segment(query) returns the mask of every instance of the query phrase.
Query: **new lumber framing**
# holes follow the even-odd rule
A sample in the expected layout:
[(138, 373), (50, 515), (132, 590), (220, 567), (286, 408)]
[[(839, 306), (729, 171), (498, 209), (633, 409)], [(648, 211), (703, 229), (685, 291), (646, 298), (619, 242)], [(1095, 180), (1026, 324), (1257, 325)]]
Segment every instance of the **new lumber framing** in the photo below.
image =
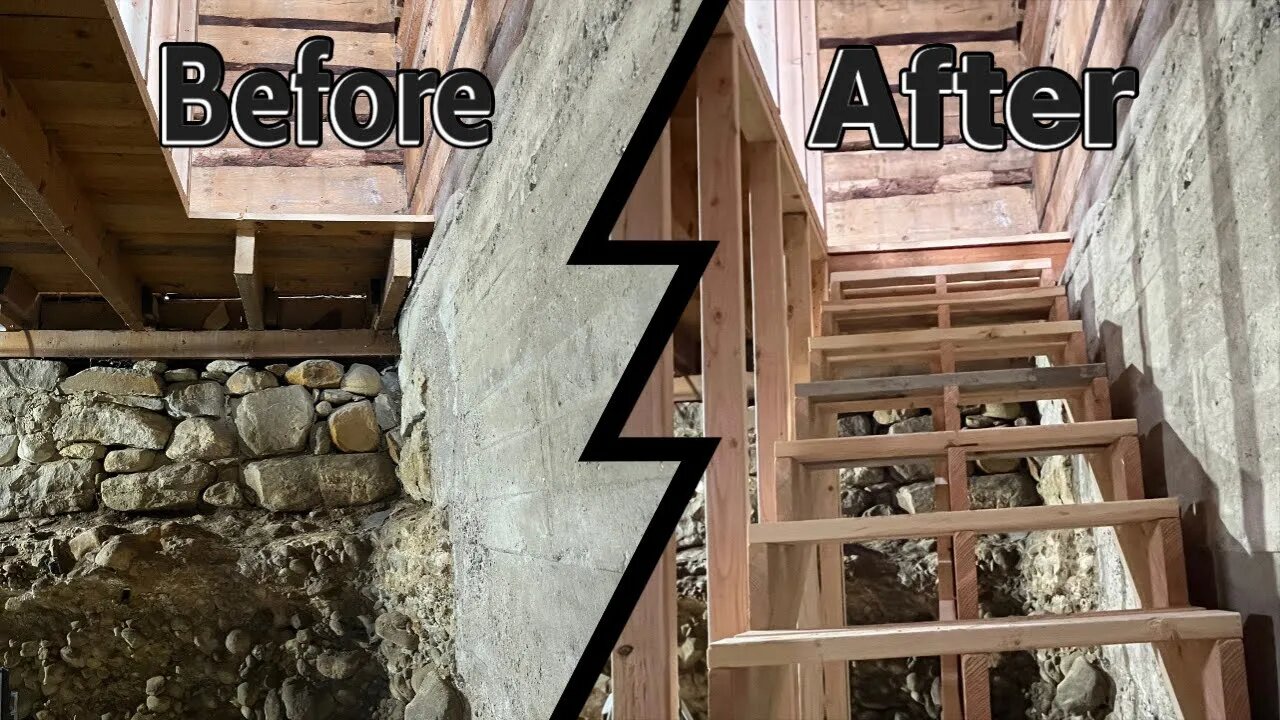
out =
[(33, 330), (0, 333), (0, 358), (111, 358), (222, 359), (334, 357), (391, 357), (400, 355), (399, 343), (391, 334), (364, 330), (176, 331), (148, 331)]
[(976, 510), (958, 510), (892, 516), (820, 519), (758, 524), (752, 526), (750, 534), (751, 542), (761, 544), (826, 542), (836, 540), (845, 543), (924, 538), (963, 532), (985, 534), (1102, 527), (1149, 522), (1179, 517), (1177, 499), (1162, 498), (1085, 504), (1070, 504)]
[[(702, 348), (705, 436), (722, 438), (707, 470), (708, 623), (710, 640), (729, 638), (748, 629), (749, 572), (747, 530), (748, 519), (745, 360), (745, 327), (741, 139), (738, 93), (739, 57), (734, 37), (720, 35), (709, 40), (696, 74), (698, 146), (699, 238), (719, 242), (701, 283)], [(740, 674), (712, 672), (709, 679), (710, 714), (716, 719), (746, 716), (746, 687)]]
[(712, 668), (746, 667), (834, 660), (858, 661), (914, 656), (953, 655), (971, 653), (995, 653), (1048, 648), (1200, 640), (1215, 641), (1241, 638), (1242, 630), (1240, 616), (1233, 612), (1193, 609), (1104, 612), (1067, 615), (929, 622), (801, 631), (757, 631), (709, 644), (707, 661)]
[(140, 286), (121, 261), (118, 248), (92, 210), (87, 198), (82, 193), (73, 175), (42, 128), (39, 120), (18, 93), (16, 88), (0, 69), (0, 177), (25, 204), (39, 223), (68, 255), (131, 330), (144, 329)]
[(775, 450), (780, 461), (790, 460), (811, 468), (893, 465), (907, 460), (941, 458), (954, 448), (964, 450), (969, 457), (1025, 456), (1039, 454), (1062, 454), (1070, 452), (1102, 452), (1123, 438), (1136, 436), (1138, 424), (1132, 418), (1067, 424), (925, 432), (882, 436), (836, 437), (780, 442)]
[[(628, 621), (611, 656), (611, 674), (614, 690), (613, 717), (617, 720), (646, 720), (650, 718), (677, 717), (679, 698), (678, 665), (675, 644), (677, 631), (675, 542), (674, 537), (663, 554)], [(670, 136), (664, 132), (637, 183), (615, 229), (614, 238), (633, 240), (668, 240), (672, 234)], [(674, 361), (673, 350), (668, 343), (623, 432), (626, 436), (655, 437), (672, 436), (674, 429), (672, 408)]]
[(796, 396), (807, 398), (814, 402), (889, 401), (916, 398), (931, 398), (949, 386), (957, 386), (962, 398), (971, 393), (995, 395), (1003, 391), (1035, 391), (1047, 400), (1057, 393), (1087, 388), (1095, 378), (1106, 378), (1106, 365), (1098, 364), (990, 370), (808, 382), (796, 384)]

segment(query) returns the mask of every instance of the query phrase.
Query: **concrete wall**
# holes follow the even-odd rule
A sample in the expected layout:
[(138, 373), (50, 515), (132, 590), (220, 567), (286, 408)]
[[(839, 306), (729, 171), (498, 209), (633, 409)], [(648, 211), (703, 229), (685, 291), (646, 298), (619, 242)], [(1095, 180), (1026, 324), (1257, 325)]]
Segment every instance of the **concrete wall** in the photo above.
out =
[[(1071, 295), (1093, 336), (1091, 349), (1108, 362), (1117, 416), (1135, 416), (1140, 422), (1149, 495), (1169, 494), (1182, 498), (1193, 603), (1236, 609), (1245, 615), (1251, 689), (1256, 717), (1276, 717), (1277, 627), (1280, 623), (1280, 344), (1280, 108), (1280, 0), (1213, 2), (1171, 2), (1172, 22), (1141, 76), (1141, 96), (1133, 105), (1119, 148), (1108, 160), (1092, 206), (1076, 208), (1082, 218), (1066, 276)], [(1132, 663), (1130, 681), (1140, 684), (1148, 657), (1123, 647), (1112, 655), (1116, 663)], [(1103, 607), (1126, 601), (1123, 585), (1103, 583)], [(1151, 716), (1136, 699), (1128, 717)], [(1165, 4), (1148, 2), (1149, 14)]]
[(654, 465), (585, 465), (576, 460), (673, 271), (666, 268), (568, 268), (564, 264), (695, 9), (696, 3), (546, 0), (534, 6), (527, 33), (496, 84), (495, 140), (487, 149), (465, 153), (467, 179), (440, 209), (438, 226), (401, 320), (404, 448), (402, 473), (408, 493), (443, 505), (454, 547), (456, 677), (476, 718), (545, 717), (557, 700), (674, 468)]

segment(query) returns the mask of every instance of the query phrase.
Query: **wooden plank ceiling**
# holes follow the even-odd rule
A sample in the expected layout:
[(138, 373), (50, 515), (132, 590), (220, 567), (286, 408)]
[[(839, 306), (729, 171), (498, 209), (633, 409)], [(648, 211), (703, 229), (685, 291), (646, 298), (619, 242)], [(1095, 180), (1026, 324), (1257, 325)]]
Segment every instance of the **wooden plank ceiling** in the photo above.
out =
[[(218, 146), (193, 151), (191, 176), (193, 209), (236, 213), (250, 207), (255, 196), (271, 195), (276, 212), (379, 213), (403, 213), (409, 203), (404, 173), (405, 152), (391, 139), (367, 151), (347, 147), (333, 136), (326, 123), (321, 147), (312, 149), (290, 145), (268, 150), (250, 148), (232, 133)], [(264, 67), (286, 72), (294, 67), (296, 46), (309, 36), (326, 35), (335, 41), (334, 57), (325, 66), (337, 76), (351, 68), (375, 68), (394, 82), (397, 58), (395, 5), (389, 1), (334, 2), (327, 0), (199, 0), (197, 39), (218, 48), (226, 64), (225, 92), (247, 71)], [(357, 115), (367, 112), (367, 100), (357, 105)]]
[[(1031, 192), (1032, 153), (1014, 145), (999, 154), (970, 149), (960, 141), (958, 99), (947, 99), (944, 104), (944, 148), (940, 151), (871, 151), (864, 132), (849, 133), (842, 151), (827, 154), (824, 161), (827, 234), (830, 247), (844, 248), (906, 241), (928, 241), (996, 235), (1018, 235), (1036, 232), (1039, 223)], [(824, 80), (836, 48), (843, 44), (872, 44), (877, 46), (890, 81), (896, 92), (898, 70), (907, 66), (911, 53), (923, 43), (954, 43), (959, 51), (988, 51), (1011, 78), (1027, 66), (1018, 42), (1023, 13), (1021, 0), (818, 0), (818, 25), (821, 75)], [(906, 128), (906, 98), (896, 98)]]
[[(24, 104), (47, 140), (35, 132), (23, 138), (14, 124), (0, 125), (0, 157), (17, 155), (32, 142), (65, 170), (63, 192), (80, 202), (74, 208), (102, 227), (104, 263), (118, 263), (123, 303), (144, 297), (191, 304), (193, 299), (232, 300), (223, 329), (243, 327), (233, 272), (238, 218), (234, 213), (200, 212), (206, 217), (190, 218), (160, 146), (139, 85), (104, 0), (17, 1), (0, 4), (0, 74), (11, 91), (0, 95), (9, 110)], [(251, 215), (257, 239), (256, 269), (271, 298), (291, 296), (365, 296), (378, 291), (387, 274), (395, 225), (391, 216), (324, 216), (350, 208), (333, 209), (321, 203), (307, 216)], [(118, 313), (93, 312), (86, 306), (81, 313), (57, 312), (57, 295), (97, 297), (109, 293), (94, 282), (9, 185), (0, 182), (0, 264), (41, 292), (53, 327), (124, 327)], [(277, 313), (278, 322), (310, 323), (333, 314), (327, 310), (316, 313)], [(173, 327), (184, 327), (207, 320), (208, 310), (173, 314)], [(431, 233), (429, 217), (417, 216), (405, 228), (420, 239)], [(344, 311), (338, 315), (340, 323), (371, 323), (372, 313)], [(164, 327), (163, 313), (155, 313), (155, 303), (138, 303), (149, 310), (146, 325)], [(203, 3), (205, 8), (247, 4), (222, 0)], [(274, 176), (274, 183), (291, 183), (290, 177)], [(362, 212), (384, 212), (380, 206)]]

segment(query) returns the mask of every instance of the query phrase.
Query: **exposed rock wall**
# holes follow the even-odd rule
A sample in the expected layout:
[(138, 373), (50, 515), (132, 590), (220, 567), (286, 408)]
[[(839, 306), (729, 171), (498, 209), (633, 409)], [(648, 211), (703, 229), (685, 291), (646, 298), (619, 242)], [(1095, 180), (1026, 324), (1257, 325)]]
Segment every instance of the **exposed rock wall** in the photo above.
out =
[[(1075, 245), (1064, 275), (1072, 302), (1085, 322), (1094, 356), (1107, 363), (1116, 415), (1138, 418), (1148, 495), (1180, 497), (1192, 604), (1236, 609), (1244, 615), (1246, 656), (1253, 711), (1257, 717), (1280, 717), (1277, 669), (1280, 661), (1280, 524), (1274, 511), (1280, 491), (1280, 342), (1280, 145), (1275, 131), (1280, 99), (1280, 1), (1210, 2), (1178, 0), (1144, 16), (1139, 34), (1148, 36), (1139, 97), (1134, 100), (1116, 151), (1095, 157), (1096, 170), (1076, 211)], [(1154, 654), (1142, 646), (1107, 649), (1118, 669), (1118, 714), (1127, 718), (1171, 717), (1167, 693)], [(1098, 560), (1102, 607), (1135, 606), (1113, 538), (1104, 539)]]
[(451, 567), (444, 532), (420, 533), (440, 524), (431, 508), (402, 499), (399, 480), (399, 385), (395, 371), (319, 360), (260, 368), (233, 361), (170, 367), (155, 361), (72, 369), (58, 361), (0, 361), (0, 649), (19, 696), (19, 717), (46, 720), (79, 717), (143, 720), (190, 717), (313, 720), (353, 717), (424, 720), (455, 717), (462, 704), (449, 684), (452, 660), (449, 602), (409, 600), (449, 594)]

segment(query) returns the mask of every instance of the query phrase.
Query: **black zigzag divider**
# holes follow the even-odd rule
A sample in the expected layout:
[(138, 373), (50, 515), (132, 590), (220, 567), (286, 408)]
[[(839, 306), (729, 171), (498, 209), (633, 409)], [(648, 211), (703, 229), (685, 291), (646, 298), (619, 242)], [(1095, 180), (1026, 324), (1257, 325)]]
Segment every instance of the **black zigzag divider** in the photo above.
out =
[(611, 232), (721, 18), (728, 0), (706, 0), (700, 5), (570, 257), (568, 265), (674, 265), (678, 268), (624, 371), (579, 460), (586, 462), (679, 461), (678, 467), (553, 712), (551, 720), (574, 720), (579, 714), (653, 572), (718, 445), (719, 438), (643, 438), (621, 437), (622, 430), (676, 327), (678, 319), (694, 293), (718, 243), (711, 241), (610, 241)]

